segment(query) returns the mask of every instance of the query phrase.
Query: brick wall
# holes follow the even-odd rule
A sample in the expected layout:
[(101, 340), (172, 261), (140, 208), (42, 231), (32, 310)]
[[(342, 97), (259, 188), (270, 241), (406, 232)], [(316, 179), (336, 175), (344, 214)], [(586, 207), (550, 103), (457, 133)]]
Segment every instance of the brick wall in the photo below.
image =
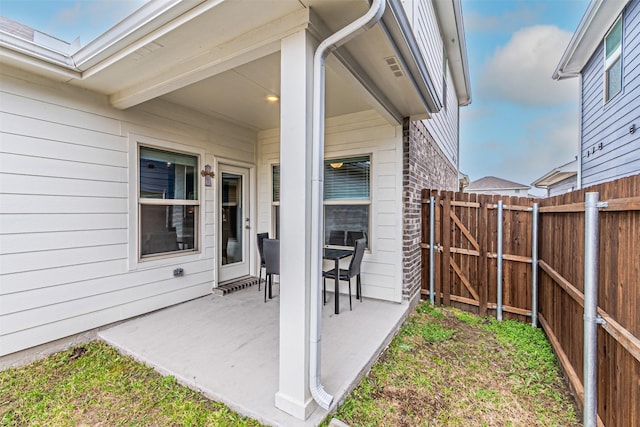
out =
[(421, 227), (421, 190), (425, 188), (458, 191), (458, 176), (456, 167), (446, 157), (422, 122), (405, 119), (403, 126), (403, 299), (410, 299), (421, 289), (421, 253), (420, 249)]

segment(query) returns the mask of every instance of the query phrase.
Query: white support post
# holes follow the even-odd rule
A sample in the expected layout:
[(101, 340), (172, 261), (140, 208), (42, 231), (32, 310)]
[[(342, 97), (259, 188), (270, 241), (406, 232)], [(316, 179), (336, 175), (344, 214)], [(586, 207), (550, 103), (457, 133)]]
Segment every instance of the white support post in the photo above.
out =
[(281, 52), (281, 83), (280, 106), (281, 127), (280, 144), (280, 162), (281, 178), (280, 209), (281, 223), (286, 225), (280, 229), (281, 272), (280, 301), (270, 301), (266, 303), (278, 304), (280, 313), (279, 372), (278, 390), (275, 396), (276, 407), (302, 420), (306, 419), (316, 407), (309, 390), (309, 327), (310, 283), (311, 181), (312, 75), (315, 43), (305, 30), (283, 38)]

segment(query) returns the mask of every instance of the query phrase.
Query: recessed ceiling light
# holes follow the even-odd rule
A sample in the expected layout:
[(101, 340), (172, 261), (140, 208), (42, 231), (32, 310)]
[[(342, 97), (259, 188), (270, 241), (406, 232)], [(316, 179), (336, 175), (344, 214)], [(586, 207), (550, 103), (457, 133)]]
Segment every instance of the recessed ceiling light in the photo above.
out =
[(277, 102), (279, 101), (279, 97), (275, 95), (270, 95), (266, 97), (266, 100), (270, 102)]

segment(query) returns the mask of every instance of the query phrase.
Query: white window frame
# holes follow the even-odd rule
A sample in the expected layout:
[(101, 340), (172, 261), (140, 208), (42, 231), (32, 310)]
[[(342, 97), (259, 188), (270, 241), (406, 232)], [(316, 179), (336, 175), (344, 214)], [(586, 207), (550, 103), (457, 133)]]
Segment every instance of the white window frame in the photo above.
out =
[[(137, 134), (129, 133), (129, 270), (138, 270), (155, 268), (160, 266), (180, 264), (204, 259), (204, 247), (203, 249), (205, 224), (205, 182), (200, 172), (205, 154), (204, 150), (183, 144)], [(198, 197), (197, 201), (144, 199), (140, 200), (139, 167), (140, 162), (139, 155), (141, 146), (179, 153), (197, 157), (197, 166), (196, 170), (198, 190)], [(198, 213), (194, 229), (195, 250), (171, 252), (141, 257), (141, 243), (140, 208), (141, 204), (160, 204), (191, 205), (198, 206)]]
[[(323, 199), (323, 219), (324, 217), (324, 208), (329, 205), (366, 205), (369, 207), (368, 224), (367, 251), (371, 251), (372, 245), (372, 209), (371, 211), (373, 192), (372, 194), (373, 184), (373, 153), (351, 153), (349, 154), (333, 156), (324, 158), (323, 163), (330, 160), (339, 159), (343, 160), (353, 158), (364, 157), (368, 157), (370, 162), (369, 183), (369, 200), (332, 200), (328, 201)], [(274, 235), (276, 230), (275, 217), (275, 209), (280, 206), (280, 201), (274, 201), (273, 187), (273, 170), (274, 166), (280, 166), (279, 162), (270, 164), (270, 171), (271, 195), (270, 199), (272, 219), (272, 232)], [(350, 247), (331, 245), (324, 244), (324, 236), (323, 239), (323, 247), (332, 248), (343, 248), (350, 249)], [(324, 221), (322, 225), (324, 227)]]
[(277, 216), (275, 211), (279, 210), (280, 204), (280, 200), (276, 201), (274, 199), (274, 191), (273, 173), (275, 166), (280, 167), (280, 163), (271, 163), (269, 166), (270, 182), (271, 198), (270, 196), (271, 212), (271, 226), (270, 235), (274, 238), (279, 238), (278, 233), (278, 226), (276, 218), (279, 216), (279, 211)]
[[(369, 158), (370, 165), (369, 176), (369, 200), (327, 200), (323, 198), (323, 218), (325, 218), (324, 210), (326, 206), (355, 205), (367, 205), (369, 210), (368, 221), (368, 230), (366, 251), (370, 251), (372, 247), (372, 237), (371, 233), (372, 229), (372, 195), (373, 167), (373, 153), (363, 153), (361, 154), (349, 154), (326, 157), (323, 162), (334, 160), (347, 160), (351, 158), (365, 157), (365, 156)], [(341, 246), (324, 244), (324, 236), (323, 238), (323, 247), (332, 248), (345, 248), (350, 249), (350, 247), (345, 247)], [(325, 225), (323, 221), (323, 231)]]
[[(603, 51), (604, 58), (604, 100), (605, 104), (613, 99), (622, 92), (623, 82), (622, 83), (623, 72), (622, 65), (623, 57), (622, 52), (624, 29), (623, 27), (622, 14), (616, 20), (604, 37), (604, 53)], [(608, 92), (609, 71), (617, 61), (620, 61), (620, 88), (616, 93), (611, 96)], [(607, 39), (618, 24), (620, 23), (620, 45), (607, 59)]]

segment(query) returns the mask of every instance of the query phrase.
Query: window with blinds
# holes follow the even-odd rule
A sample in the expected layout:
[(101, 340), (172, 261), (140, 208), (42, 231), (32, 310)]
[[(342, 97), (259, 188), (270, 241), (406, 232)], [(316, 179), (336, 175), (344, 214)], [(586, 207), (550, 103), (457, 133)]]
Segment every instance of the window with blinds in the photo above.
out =
[[(324, 167), (324, 222), (325, 245), (332, 246), (354, 246), (357, 239), (365, 237), (368, 248), (370, 239), (369, 232), (371, 197), (371, 159), (370, 155), (354, 157), (349, 157), (325, 160)], [(272, 168), (272, 199), (274, 226), (277, 235), (280, 229), (279, 216), (280, 192), (280, 166), (275, 164)]]
[(331, 200), (335, 201), (340, 200), (370, 200), (370, 156), (364, 156), (362, 157), (325, 160), (324, 173), (324, 197), (325, 201)]

